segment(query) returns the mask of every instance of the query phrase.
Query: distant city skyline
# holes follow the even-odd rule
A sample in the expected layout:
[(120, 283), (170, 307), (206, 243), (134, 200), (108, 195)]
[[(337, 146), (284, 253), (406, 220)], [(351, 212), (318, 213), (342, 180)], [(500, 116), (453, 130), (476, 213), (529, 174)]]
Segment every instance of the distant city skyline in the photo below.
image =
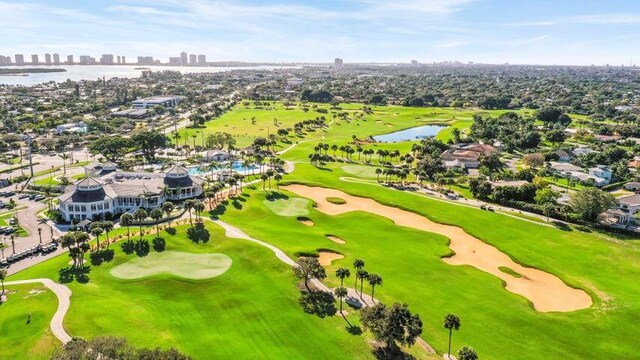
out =
[(181, 57), (180, 52), (206, 55), (209, 61), (283, 62), (333, 62), (337, 56), (347, 62), (408, 62), (415, 60), (424, 63), (447, 61), (524, 64), (627, 65), (640, 58), (640, 4), (632, 1), (614, 0), (608, 1), (584, 0), (579, 2), (542, 0), (538, 1), (478, 0), (328, 0), (320, 2), (305, 0), (267, 0), (259, 2), (243, 0), (156, 0), (126, 0), (77, 2), (24, 0), (20, 1), (0, 1), (0, 55), (9, 56), (22, 53), (27, 61), (36, 53), (42, 63), (46, 53), (100, 56), (106, 54), (125, 56), (131, 62), (139, 56), (149, 55), (167, 64), (170, 57)]

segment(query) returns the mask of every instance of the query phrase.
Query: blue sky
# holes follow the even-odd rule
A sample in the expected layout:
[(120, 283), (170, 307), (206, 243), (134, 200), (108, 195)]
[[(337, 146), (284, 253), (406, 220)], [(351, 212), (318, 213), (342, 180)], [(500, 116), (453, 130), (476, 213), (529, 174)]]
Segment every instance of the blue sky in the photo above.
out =
[(549, 64), (629, 64), (632, 58), (640, 64), (640, 0), (526, 0), (318, 0), (314, 1), (274, 0), (259, 1), (237, 0), (142, 0), (82, 1), (78, 0), (22, 1), (0, 1), (0, 54), (35, 53), (86, 54), (96, 56), (105, 53), (128, 56), (151, 55), (164, 60), (183, 51), (206, 54), (210, 60), (330, 62), (335, 57), (342, 57), (347, 62), (407, 62), (414, 59), (424, 62), (459, 60), (490, 63)]

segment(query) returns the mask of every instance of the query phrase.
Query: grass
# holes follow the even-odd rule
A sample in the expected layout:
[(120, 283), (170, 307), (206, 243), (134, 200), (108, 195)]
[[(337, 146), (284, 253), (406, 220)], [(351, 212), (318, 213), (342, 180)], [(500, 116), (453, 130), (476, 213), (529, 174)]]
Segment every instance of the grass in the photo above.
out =
[(343, 199), (338, 197), (327, 197), (326, 200), (331, 203), (333, 204), (340, 205), (346, 204), (346, 200)]
[[(331, 164), (322, 171), (302, 162), (286, 180), (336, 188), (354, 195), (374, 198), (384, 204), (401, 207), (425, 215), (434, 221), (462, 226), (469, 233), (500, 249), (518, 262), (555, 274), (569, 284), (586, 290), (594, 298), (594, 306), (589, 309), (566, 313), (542, 313), (535, 311), (526, 299), (506, 291), (498, 278), (471, 267), (447, 265), (440, 258), (450, 254), (447, 238), (396, 226), (386, 219), (363, 213), (349, 213), (336, 216), (329, 216), (308, 207), (315, 226), (308, 227), (292, 218), (279, 216), (260, 206), (266, 195), (263, 191), (251, 191), (239, 209), (230, 206), (220, 215), (222, 219), (242, 228), (252, 236), (272, 243), (292, 256), (298, 253), (314, 253), (320, 248), (332, 249), (345, 255), (345, 259), (334, 261), (329, 268), (330, 275), (338, 267), (349, 266), (355, 258), (365, 259), (367, 271), (381, 274), (385, 284), (376, 290), (376, 296), (386, 303), (405, 302), (423, 318), (425, 329), (424, 338), (441, 353), (446, 352), (447, 335), (440, 322), (449, 311), (462, 317), (462, 327), (454, 339), (454, 349), (464, 344), (473, 346), (483, 358), (502, 359), (517, 357), (521, 359), (635, 357), (634, 347), (627, 339), (640, 335), (639, 330), (631, 322), (640, 320), (640, 304), (635, 300), (640, 292), (640, 284), (627, 280), (640, 276), (640, 248), (632, 242), (621, 241), (600, 233), (587, 233), (571, 229), (566, 231), (494, 213), (434, 200), (408, 192), (402, 192), (375, 185), (345, 182), (338, 179), (348, 174), (337, 164)], [(326, 238), (326, 234), (333, 234), (346, 241), (344, 245), (335, 243)], [(616, 263), (616, 267), (593, 267), (594, 262)], [(338, 285), (338, 280), (331, 275), (327, 281), (330, 286)], [(597, 346), (584, 347), (585, 338)]]
[[(245, 358), (372, 359), (363, 336), (352, 335), (345, 329), (346, 323), (340, 316), (322, 318), (304, 313), (297, 302), (299, 293), (290, 267), (275, 258), (271, 250), (244, 240), (225, 238), (222, 229), (212, 223), (207, 223), (206, 228), (210, 236), (208, 242), (195, 244), (186, 237), (187, 226), (178, 226), (176, 236), (163, 232), (161, 236), (166, 240), (167, 250), (199, 254), (224, 253), (233, 260), (233, 265), (223, 274), (212, 279), (200, 280), (188, 280), (165, 274), (134, 280), (117, 279), (110, 274), (111, 269), (138, 258), (121, 252), (118, 244), (110, 247), (116, 251), (114, 261), (90, 268), (88, 284), (74, 282), (67, 284), (73, 292), (71, 308), (65, 320), (65, 327), (71, 335), (89, 338), (99, 335), (126, 336), (134, 345), (150, 347), (175, 347), (195, 358)], [(59, 269), (67, 266), (68, 256), (63, 255), (11, 276), (10, 280), (22, 278), (48, 277), (57, 279)], [(43, 338), (35, 338), (19, 344), (16, 354), (23, 354)], [(8, 312), (0, 310), (0, 330), (4, 325)], [(351, 323), (357, 326), (357, 313), (348, 317)], [(53, 313), (54, 301), (48, 315)], [(211, 346), (212, 342), (225, 346)]]
[[(51, 351), (60, 345), (49, 329), (49, 322), (57, 306), (57, 300), (54, 294), (40, 284), (25, 284), (23, 285), (7, 285), (6, 288), (9, 293), (7, 302), (0, 304), (0, 347), (3, 359), (49, 359)], [(30, 322), (27, 322), (30, 317)]]
[(216, 277), (227, 271), (232, 266), (232, 259), (224, 254), (193, 254), (184, 252), (168, 251), (150, 253), (146, 256), (140, 258), (136, 258), (115, 267), (110, 270), (110, 274), (115, 277), (122, 279), (138, 279), (161, 274), (166, 274), (186, 279), (198, 280)]
[(270, 199), (266, 199), (262, 202), (266, 207), (275, 213), (281, 216), (301, 216), (309, 214), (308, 207), (310, 201), (306, 199), (297, 197), (290, 197), (288, 198)]
[(502, 272), (510, 275), (516, 278), (522, 278), (522, 275), (508, 267), (504, 266), (500, 266), (499, 269)]

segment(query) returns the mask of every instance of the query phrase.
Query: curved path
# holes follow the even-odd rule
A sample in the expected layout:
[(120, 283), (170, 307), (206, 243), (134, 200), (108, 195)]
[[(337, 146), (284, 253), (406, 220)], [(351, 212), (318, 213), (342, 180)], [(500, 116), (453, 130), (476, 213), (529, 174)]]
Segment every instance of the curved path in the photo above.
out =
[[(434, 222), (421, 215), (395, 207), (384, 205), (370, 198), (356, 197), (335, 189), (308, 186), (304, 185), (289, 185), (281, 188), (315, 201), (317, 210), (330, 215), (337, 215), (354, 211), (363, 211), (390, 219), (397, 225), (439, 234), (450, 239), (449, 247), (455, 252), (453, 256), (443, 259), (447, 263), (453, 265), (469, 265), (500, 278), (506, 283), (505, 288), (509, 291), (527, 298), (533, 305), (534, 309), (541, 312), (565, 312), (588, 308), (592, 305), (592, 299), (585, 291), (568, 286), (559, 278), (551, 273), (519, 264), (497, 248), (469, 234), (461, 227)], [(337, 197), (346, 200), (346, 204), (337, 205), (325, 200), (329, 197)], [(503, 271), (504, 266), (520, 275), (515, 276)]]
[(21, 280), (5, 282), (5, 285), (15, 285), (35, 283), (41, 283), (55, 294), (58, 299), (58, 307), (51, 320), (50, 327), (55, 337), (59, 339), (64, 344), (68, 343), (73, 338), (64, 330), (63, 321), (65, 316), (70, 306), (70, 298), (72, 294), (71, 290), (65, 285), (56, 283), (52, 280), (47, 278), (39, 278), (37, 279)]

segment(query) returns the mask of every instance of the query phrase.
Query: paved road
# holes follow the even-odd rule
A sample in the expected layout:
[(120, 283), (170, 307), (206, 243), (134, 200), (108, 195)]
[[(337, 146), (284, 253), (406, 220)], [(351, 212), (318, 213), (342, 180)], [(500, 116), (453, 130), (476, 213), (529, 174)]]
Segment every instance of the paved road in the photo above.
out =
[(38, 278), (40, 279), (21, 280), (5, 282), (6, 286), (35, 283), (41, 283), (53, 292), (58, 297), (58, 307), (51, 320), (50, 327), (55, 337), (59, 339), (64, 344), (68, 343), (72, 338), (66, 331), (64, 328), (63, 323), (64, 318), (70, 306), (70, 298), (72, 294), (71, 290), (65, 285), (56, 283), (50, 279), (44, 278)]

